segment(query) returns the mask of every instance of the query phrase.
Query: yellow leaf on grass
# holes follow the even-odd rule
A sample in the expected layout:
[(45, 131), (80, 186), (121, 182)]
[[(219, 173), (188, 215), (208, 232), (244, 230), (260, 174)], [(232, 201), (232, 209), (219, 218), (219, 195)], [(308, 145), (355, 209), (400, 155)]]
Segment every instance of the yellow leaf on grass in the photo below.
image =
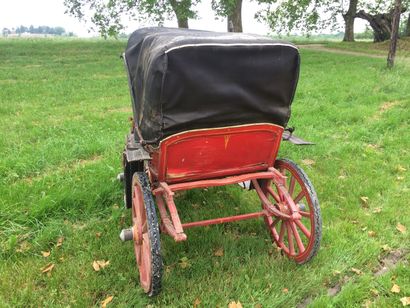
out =
[(179, 263), (178, 263), (180, 267), (184, 269), (189, 267), (192, 265), (189, 263), (189, 259), (186, 257), (182, 257), (184, 258), (181, 258)]
[(382, 250), (386, 252), (391, 251), (391, 248), (386, 244), (382, 246)]
[(41, 267), (41, 272), (43, 273), (47, 273), (52, 271), (55, 265), (52, 263), (50, 263), (48, 264), (42, 268)]
[(376, 289), (372, 289), (370, 290), (373, 296), (378, 296), (379, 295), (379, 291)]
[(302, 164), (309, 166), (314, 165), (315, 163), (315, 161), (310, 159), (304, 159), (300, 162), (302, 162)]
[(368, 204), (369, 198), (365, 196), (361, 196), (360, 199), (361, 202), (363, 207), (368, 207)]
[(242, 308), (242, 305), (239, 300), (238, 302), (233, 301), (229, 303), (228, 308)]
[(216, 256), (220, 257), (224, 255), (224, 251), (223, 248), (219, 248), (214, 251), (214, 256)]
[(337, 270), (334, 270), (333, 272), (333, 276), (336, 276), (341, 274), (341, 271)]
[(96, 232), (96, 234), (95, 234), (97, 238), (100, 238), (101, 236), (101, 232)]
[(372, 213), (375, 213), (376, 214), (381, 212), (382, 210), (382, 208), (380, 207), (376, 207), (378, 208), (374, 208), (372, 211)]
[(60, 247), (63, 243), (64, 239), (64, 237), (61, 237), (57, 240), (56, 247)]
[(104, 308), (106, 307), (108, 303), (109, 303), (113, 300), (113, 296), (108, 296), (105, 300), (101, 302), (101, 307)]
[(45, 258), (50, 256), (50, 251), (41, 251), (43, 257), (45, 257)]
[(372, 231), (368, 231), (368, 236), (371, 237), (375, 237), (376, 236), (376, 232)]
[(397, 223), (396, 228), (399, 232), (404, 234), (406, 231), (407, 230), (405, 226), (400, 223)]
[(199, 307), (199, 306), (201, 302), (199, 298), (196, 298), (194, 302), (193, 307), (195, 308)]
[(358, 275), (362, 275), (364, 273), (360, 270), (355, 268), (351, 268), (351, 271)]
[(109, 265), (110, 261), (100, 260), (96, 260), (95, 262), (94, 260), (92, 265), (95, 271), (99, 271), (105, 267)]
[(290, 291), (286, 288), (285, 288), (283, 289), (282, 290), (283, 293), (287, 293)]
[(393, 284), (393, 285), (390, 291), (393, 293), (400, 293), (400, 286), (396, 284)]
[(410, 297), (404, 297), (400, 299), (401, 302), (403, 306), (407, 306), (410, 305)]

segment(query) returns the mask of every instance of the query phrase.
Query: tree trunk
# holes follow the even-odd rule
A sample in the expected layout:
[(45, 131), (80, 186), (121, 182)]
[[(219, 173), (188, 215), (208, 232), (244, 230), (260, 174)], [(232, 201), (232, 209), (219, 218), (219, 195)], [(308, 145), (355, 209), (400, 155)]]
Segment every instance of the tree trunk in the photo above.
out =
[(170, 0), (170, 3), (173, 10), (177, 19), (178, 27), (179, 28), (189, 28), (188, 21), (188, 17), (183, 13), (183, 9), (182, 9), (179, 7), (180, 3), (176, 0)]
[(243, 32), (242, 23), (242, 18), (241, 14), (242, 6), (242, 0), (236, 0), (234, 6), (231, 11), (232, 12), (228, 14), (227, 19), (227, 28), (228, 32)]
[(399, 26), (400, 22), (401, 8), (401, 0), (395, 0), (395, 5), (394, 9), (392, 25), (391, 36), (390, 48), (387, 60), (387, 65), (390, 69), (394, 66), (394, 62), (395, 58), (397, 45)]
[(345, 32), (344, 36), (343, 41), (353, 42), (354, 40), (354, 23), (356, 15), (358, 0), (350, 0), (348, 11), (344, 14), (343, 15), (344, 20), (345, 24)]
[(409, 36), (410, 38), (410, 12), (407, 20), (407, 21), (405, 33), (405, 36)]
[[(391, 36), (393, 17), (393, 11), (386, 13), (377, 14), (373, 15), (368, 13), (366, 13), (363, 9), (356, 14), (356, 17), (364, 19), (369, 22), (369, 23), (372, 28), (374, 35), (374, 42), (380, 42), (388, 40)], [(406, 12), (404, 8), (400, 8), (400, 13)]]

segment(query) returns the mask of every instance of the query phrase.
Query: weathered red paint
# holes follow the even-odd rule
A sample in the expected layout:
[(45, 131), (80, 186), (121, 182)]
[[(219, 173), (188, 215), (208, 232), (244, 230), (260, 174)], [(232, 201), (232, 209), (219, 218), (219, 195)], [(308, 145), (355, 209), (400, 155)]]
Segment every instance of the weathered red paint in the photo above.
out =
[(159, 149), (152, 154), (152, 160), (150, 164), (150, 173), (160, 182), (177, 183), (195, 180), (217, 178), (265, 170), (273, 166), (279, 147), (283, 131), (283, 127), (271, 124), (255, 124), (249, 125), (188, 131), (171, 136), (163, 140), (160, 144)]

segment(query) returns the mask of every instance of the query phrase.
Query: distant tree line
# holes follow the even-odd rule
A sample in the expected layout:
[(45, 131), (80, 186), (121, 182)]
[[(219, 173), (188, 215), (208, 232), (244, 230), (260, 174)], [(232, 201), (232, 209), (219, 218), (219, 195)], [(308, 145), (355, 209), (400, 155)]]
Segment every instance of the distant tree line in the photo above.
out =
[(36, 27), (32, 25), (28, 26), (25, 26), (21, 25), (21, 26), (14, 28), (10, 29), (6, 28), (3, 28), (2, 32), (3, 36), (6, 36), (12, 34), (20, 35), (26, 33), (34, 34), (47, 35), (51, 35), (60, 36), (64, 35), (68, 36), (72, 36), (75, 35), (71, 32), (67, 33), (65, 29), (64, 28), (59, 26), (55, 27), (45, 26), (40, 26)]

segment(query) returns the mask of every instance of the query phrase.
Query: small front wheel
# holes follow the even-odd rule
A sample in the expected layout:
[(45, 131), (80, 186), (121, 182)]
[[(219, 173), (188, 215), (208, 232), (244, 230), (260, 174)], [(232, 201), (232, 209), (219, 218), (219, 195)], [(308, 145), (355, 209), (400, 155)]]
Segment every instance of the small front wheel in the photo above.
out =
[(134, 249), (139, 272), (140, 283), (145, 293), (151, 296), (157, 295), (160, 291), (161, 287), (162, 267), (162, 263), (160, 243), (160, 236), (155, 206), (148, 179), (147, 175), (143, 172), (135, 172), (132, 178), (132, 211), (133, 233)]
[[(273, 240), (284, 253), (290, 258), (294, 259), (297, 263), (302, 264), (307, 262), (315, 256), (319, 250), (322, 232), (322, 222), (320, 208), (316, 193), (312, 184), (305, 173), (297, 164), (290, 160), (286, 159), (276, 160), (274, 167), (282, 173), (286, 178), (286, 185), (285, 189), (293, 201), (300, 215), (300, 219), (282, 219), (278, 217), (266, 217), (265, 221), (269, 230)], [(286, 214), (290, 214), (288, 202), (279, 189), (278, 184), (273, 181), (266, 181), (265, 184), (271, 187), (265, 187), (264, 190), (276, 208)]]

